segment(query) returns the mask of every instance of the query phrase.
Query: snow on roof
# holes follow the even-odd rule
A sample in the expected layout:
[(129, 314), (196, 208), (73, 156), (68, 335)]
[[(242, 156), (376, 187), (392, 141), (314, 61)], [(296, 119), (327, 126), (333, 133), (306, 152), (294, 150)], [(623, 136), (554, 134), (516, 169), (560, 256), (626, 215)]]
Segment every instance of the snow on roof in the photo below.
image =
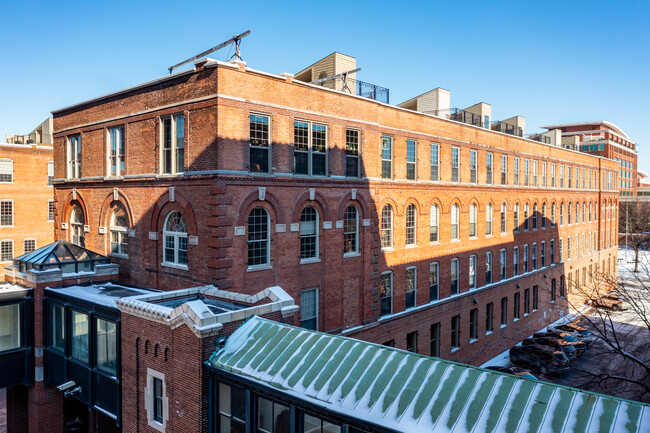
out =
[(334, 412), (373, 422), (398, 431), (491, 432), (646, 432), (650, 423), (650, 406), (644, 404), (514, 376), (395, 349), (344, 337), (315, 332), (260, 318), (254, 316), (234, 332), (220, 351), (216, 352), (208, 362), (213, 367), (244, 376), (254, 381), (277, 389)]
[(109, 282), (103, 284), (81, 285), (69, 286), (61, 288), (46, 288), (49, 290), (68, 296), (96, 304), (113, 308), (117, 308), (115, 300), (125, 297), (149, 294), (155, 293), (151, 290), (124, 286)]

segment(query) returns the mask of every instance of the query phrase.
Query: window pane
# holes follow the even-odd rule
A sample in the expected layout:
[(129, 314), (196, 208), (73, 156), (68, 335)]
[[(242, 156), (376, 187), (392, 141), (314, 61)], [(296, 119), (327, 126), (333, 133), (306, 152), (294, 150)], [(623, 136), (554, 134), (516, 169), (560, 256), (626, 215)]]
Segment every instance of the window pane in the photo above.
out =
[(21, 304), (13, 304), (0, 306), (0, 352), (15, 349), (21, 346), (20, 306)]
[(308, 329), (317, 330), (317, 316), (318, 294), (317, 288), (301, 292), (301, 327)]
[(117, 356), (117, 340), (116, 323), (114, 322), (98, 318), (96, 323), (97, 329), (96, 331), (97, 335), (97, 367), (106, 372), (112, 374), (116, 374)]
[(61, 305), (53, 303), (49, 303), (49, 334), (50, 338), (49, 342), (49, 346), (63, 352), (65, 351), (65, 308)]
[(71, 315), (72, 323), (72, 327), (71, 332), (72, 336), (71, 349), (71, 356), (80, 361), (87, 363), (89, 362), (89, 340), (88, 336), (89, 328), (89, 319), (87, 314), (76, 311), (73, 310)]

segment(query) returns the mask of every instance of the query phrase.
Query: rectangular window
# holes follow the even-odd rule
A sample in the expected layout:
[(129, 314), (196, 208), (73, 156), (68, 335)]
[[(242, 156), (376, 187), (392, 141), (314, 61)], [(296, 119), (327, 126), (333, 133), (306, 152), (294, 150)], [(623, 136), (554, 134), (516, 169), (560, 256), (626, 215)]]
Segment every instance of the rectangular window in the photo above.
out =
[(519, 274), (519, 270), (518, 265), (519, 261), (518, 260), (518, 247), (514, 247), (513, 252), (513, 275), (516, 276)]
[(318, 288), (314, 288), (301, 291), (300, 300), (301, 322), (300, 326), (306, 329), (314, 330), (318, 330)]
[(270, 148), (271, 144), (270, 135), (270, 117), (256, 114), (249, 114), (249, 129), (250, 133), (249, 140), (249, 171), (257, 173), (270, 173)]
[(55, 200), (49, 200), (48, 203), (48, 221), (54, 221), (55, 206), (54, 201)]
[(389, 136), (382, 136), (382, 150), (381, 154), (382, 162), (382, 178), (389, 179), (393, 177), (392, 167), (392, 163), (393, 151), (392, 150), (393, 138)]
[(514, 161), (514, 185), (520, 185), (520, 181), (519, 177), (520, 171), (519, 162), (520, 164), (520, 158), (515, 156)]
[(51, 186), (52, 186), (54, 177), (54, 163), (55, 162), (52, 161), (48, 162), (48, 185)]
[(290, 408), (287, 406), (262, 397), (257, 397), (257, 433), (275, 433), (290, 432), (290, 415), (289, 417)]
[(582, 188), (585, 189), (586, 189), (586, 168), (583, 167), (582, 172)]
[(13, 161), (10, 159), (0, 159), (0, 183), (13, 183)]
[(493, 153), (487, 153), (486, 158), (486, 183), (488, 184), (492, 184), (493, 182)]
[(514, 294), (514, 320), (518, 320), (520, 317), (520, 293), (518, 292)]
[(478, 317), (478, 310), (479, 309), (475, 308), (470, 311), (470, 341), (475, 340), (477, 339), (478, 335), (477, 331), (478, 331), (477, 327)]
[(456, 258), (451, 260), (450, 271), (450, 291), (452, 296), (458, 294), (459, 288), (459, 283), (458, 279), (459, 275), (459, 259)]
[(524, 162), (524, 184), (525, 186), (529, 186), (530, 163), (529, 159), (525, 159)]
[(486, 253), (485, 272), (485, 284), (491, 284), (492, 282), (492, 265), (493, 259), (492, 252), (488, 252)]
[(543, 161), (542, 164), (542, 187), (547, 187), (547, 165), (546, 161)]
[(124, 175), (125, 169), (125, 131), (124, 127), (109, 128), (108, 141), (108, 176), (117, 176)]
[(533, 186), (538, 186), (538, 161), (534, 160), (533, 163)]
[(460, 317), (461, 316), (457, 315), (452, 317), (451, 326), (451, 347), (452, 351), (459, 349), (460, 345)]
[(530, 312), (530, 289), (526, 288), (524, 292), (524, 314), (525, 316), (529, 314)]
[(551, 303), (554, 303), (556, 300), (557, 283), (555, 278), (554, 277), (551, 281)]
[(152, 377), (153, 385), (153, 400), (152, 404), (153, 408), (153, 420), (159, 423), (163, 423), (163, 395), (164, 397), (163, 388), (163, 380), (157, 377)]
[(46, 331), (48, 338), (48, 342), (47, 340), (48, 347), (55, 349), (62, 353), (65, 353), (66, 323), (65, 325), (65, 309), (63, 305), (49, 302), (48, 305), (48, 328)]
[(185, 122), (184, 115), (179, 114), (161, 119), (162, 131), (162, 143), (161, 147), (162, 151), (161, 160), (161, 173), (166, 174), (173, 174), (185, 172), (185, 160), (184, 156), (185, 140)]
[(407, 142), (407, 151), (406, 166), (407, 170), (406, 175), (407, 180), (416, 180), (416, 153), (417, 155), (416, 146), (416, 141), (409, 139)]
[(21, 304), (9, 304), (0, 306), (0, 353), (6, 351), (16, 349), (22, 347), (21, 338)]
[(486, 305), (486, 334), (493, 332), (493, 306), (494, 306), (492, 302), (491, 302)]
[(405, 309), (416, 307), (416, 299), (417, 277), (417, 271), (416, 267), (406, 268), (406, 272), (405, 303)]
[(575, 188), (579, 188), (579, 167), (575, 167)]
[(430, 301), (434, 301), (439, 299), (439, 263), (430, 263), (430, 277), (429, 281), (430, 295)]
[[(220, 383), (219, 386), (218, 405), (220, 432), (245, 432), (247, 416), (246, 411), (246, 390), (242, 387)], [(157, 394), (154, 391), (154, 396)]]
[(13, 240), (2, 240), (0, 243), (0, 262), (11, 262), (14, 256), (13, 247)]
[(563, 188), (564, 186), (564, 165), (560, 165), (560, 188)]
[(500, 252), (500, 280), (505, 280), (507, 277), (507, 254), (506, 249), (502, 249)]
[(451, 151), (452, 151), (451, 165), (452, 173), (452, 182), (458, 182), (460, 181), (459, 174), (459, 159), (460, 149), (456, 147), (452, 147)]
[(553, 187), (553, 189), (556, 185), (556, 165), (557, 164), (553, 163), (551, 165), (551, 187)]
[(440, 323), (436, 323), (430, 326), (430, 356), (436, 357), (440, 357)]
[(439, 143), (431, 143), (431, 171), (430, 176), (432, 181), (440, 181), (439, 170)]
[(408, 333), (406, 337), (406, 350), (413, 353), (417, 353), (417, 331), (409, 333)]
[(25, 239), (24, 242), (24, 253), (28, 253), (34, 251), (36, 248), (36, 239)]
[(501, 182), (502, 186), (507, 184), (507, 156), (502, 154), (501, 159)]
[(346, 177), (360, 177), (360, 133), (358, 130), (346, 129)]
[(546, 262), (545, 258), (546, 254), (546, 245), (544, 241), (543, 241), (540, 246), (540, 258), (541, 266), (542, 268), (546, 266)]
[(393, 308), (392, 302), (393, 286), (393, 276), (392, 272), (386, 272), (381, 275), (380, 313), (382, 316), (392, 314)]
[(532, 309), (533, 307), (533, 312), (537, 311), (538, 307), (538, 286), (536, 285), (534, 286), (533, 287), (533, 304)]
[(475, 150), (470, 150), (470, 182), (473, 183), (477, 183), (477, 151)]
[(72, 310), (71, 313), (71, 357), (87, 364), (89, 363), (89, 315), (78, 311)]
[(532, 270), (536, 270), (537, 268), (537, 244), (535, 243), (533, 243), (531, 252)]
[(317, 176), (327, 176), (327, 127), (324, 125), (301, 121), (294, 121), (294, 174)]
[(117, 370), (117, 326), (115, 322), (99, 318), (96, 318), (96, 365), (98, 369), (110, 374), (115, 375)]
[(475, 255), (471, 255), (469, 259), (469, 288), (472, 289), (476, 287), (476, 269), (477, 259)]
[(529, 247), (528, 245), (524, 245), (523, 254), (523, 272), (526, 273), (529, 271), (528, 264), (529, 251)]
[(568, 188), (572, 188), (572, 166), (567, 166), (567, 176)]
[(503, 297), (501, 300), (501, 322), (500, 322), (502, 327), (507, 325), (507, 297)]
[(81, 139), (79, 135), (75, 135), (67, 138), (67, 179), (76, 179), (80, 178), (81, 174)]

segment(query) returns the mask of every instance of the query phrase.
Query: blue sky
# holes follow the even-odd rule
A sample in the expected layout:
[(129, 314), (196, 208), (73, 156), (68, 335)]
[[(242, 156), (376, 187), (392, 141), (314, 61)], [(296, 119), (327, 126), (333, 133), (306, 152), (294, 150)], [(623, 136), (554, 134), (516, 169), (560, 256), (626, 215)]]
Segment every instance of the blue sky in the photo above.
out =
[[(2, 1), (0, 7), (3, 25), (0, 31), (0, 141), (8, 133), (28, 133), (55, 109), (165, 75), (168, 67), (249, 28), (253, 33), (242, 41), (242, 55), (250, 67), (276, 73), (296, 72), (335, 50), (355, 57), (362, 71), (357, 78), (389, 88), (393, 104), (439, 86), (452, 91), (452, 107), (465, 107), (481, 101), (492, 104), (494, 120), (517, 115), (526, 116), (527, 132), (536, 132), (539, 125), (608, 119), (619, 126), (640, 145), (639, 167), (650, 172), (650, 27), (650, 2), (605, 1), (490, 1), (310, 2), (207, 1), (203, 2), (87, 1)], [(228, 49), (212, 54), (213, 58), (226, 59)]]

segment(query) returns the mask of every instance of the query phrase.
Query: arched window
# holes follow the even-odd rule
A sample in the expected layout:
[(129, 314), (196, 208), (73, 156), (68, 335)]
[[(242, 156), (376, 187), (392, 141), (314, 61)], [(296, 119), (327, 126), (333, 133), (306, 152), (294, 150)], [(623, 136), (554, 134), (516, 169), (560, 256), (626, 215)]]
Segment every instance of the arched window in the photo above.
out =
[(393, 245), (393, 210), (391, 205), (388, 204), (383, 207), (382, 211), (381, 222), (381, 248), (391, 248)]
[(529, 203), (525, 203), (524, 208), (524, 229), (525, 231), (529, 230), (529, 226), (530, 208)]
[(492, 227), (493, 211), (493, 207), (491, 203), (488, 203), (486, 206), (486, 235), (491, 235), (492, 233)]
[(536, 202), (533, 206), (532, 223), (532, 228), (533, 230), (537, 230), (537, 220), (538, 206)]
[(128, 254), (128, 240), (127, 240), (129, 225), (127, 216), (125, 212), (121, 207), (117, 207), (113, 212), (111, 216), (110, 227), (111, 240), (110, 249), (111, 254), (126, 255)]
[(359, 219), (358, 212), (355, 206), (350, 205), (346, 209), (344, 215), (344, 254), (354, 254), (358, 252), (358, 245)]
[(564, 225), (564, 203), (561, 203), (560, 206), (560, 226)]
[(507, 229), (507, 206), (505, 202), (501, 204), (501, 213), (500, 217), (501, 229), (501, 233), (506, 233)]
[(546, 203), (543, 203), (542, 206), (542, 216), (541, 225), (542, 229), (545, 229), (546, 227), (547, 211), (547, 207)]
[(406, 245), (415, 245), (416, 243), (417, 210), (414, 204), (410, 204), (407, 208), (406, 215)]
[(583, 201), (582, 219), (582, 223), (585, 223), (586, 221), (586, 201)]
[(458, 204), (453, 204), (451, 210), (451, 239), (459, 239), (459, 212), (460, 210)]
[(517, 232), (519, 231), (519, 203), (515, 203), (513, 213), (513, 217), (514, 231)]
[(163, 233), (164, 241), (164, 262), (168, 264), (172, 264), (184, 266), (188, 263), (187, 251), (188, 241), (188, 237), (186, 223), (181, 213), (177, 211), (172, 211), (167, 216), (165, 221)]
[(579, 202), (576, 202), (575, 205), (575, 224), (578, 224), (579, 220)]
[(570, 225), (572, 222), (572, 207), (573, 209), (572, 203), (568, 203), (567, 208), (567, 225)]
[(439, 207), (435, 204), (430, 207), (430, 242), (439, 242)]
[(551, 224), (553, 227), (556, 226), (556, 204), (554, 201), (551, 206)]
[(302, 210), (300, 221), (300, 259), (302, 260), (318, 258), (318, 230), (319, 218), (317, 210), (313, 207), (309, 206)]
[(268, 265), (270, 260), (270, 250), (269, 246), (270, 236), (270, 219), (267, 211), (263, 208), (257, 207), (250, 212), (247, 223), (248, 235), (248, 267), (253, 266)]
[(592, 202), (590, 202), (589, 205), (589, 214), (588, 221), (591, 222), (592, 220), (592, 215), (593, 209)]
[(71, 242), (76, 245), (83, 247), (85, 246), (84, 235), (84, 230), (85, 220), (84, 215), (82, 209), (78, 206), (74, 206), (71, 213), (70, 223), (71, 233)]
[(473, 203), (470, 207), (470, 234), (469, 232), (470, 237), (474, 237), (477, 236), (477, 232), (476, 228), (477, 224), (477, 205)]

